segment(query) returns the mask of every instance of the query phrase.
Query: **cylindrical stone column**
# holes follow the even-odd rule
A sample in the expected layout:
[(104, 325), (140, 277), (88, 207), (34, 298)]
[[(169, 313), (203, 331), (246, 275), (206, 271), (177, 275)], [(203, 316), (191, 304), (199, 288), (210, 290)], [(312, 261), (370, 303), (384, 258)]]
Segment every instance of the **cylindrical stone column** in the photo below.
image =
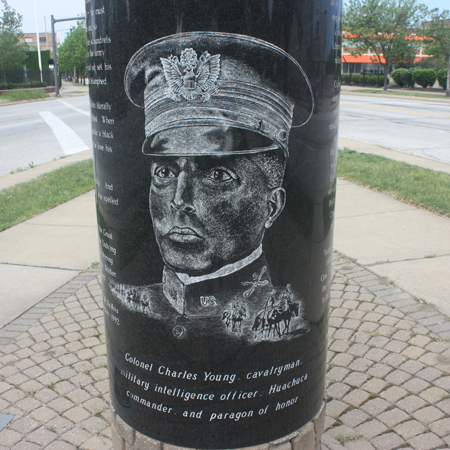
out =
[(334, 0), (230, 0), (223, 2), (208, 0), (86, 0), (90, 95), (98, 225), (112, 410), (114, 450), (183, 448), (218, 449), (245, 447), (319, 449), (325, 415), (324, 398), (329, 297), (331, 277), (333, 215), (335, 202), (340, 60), (341, 4)]

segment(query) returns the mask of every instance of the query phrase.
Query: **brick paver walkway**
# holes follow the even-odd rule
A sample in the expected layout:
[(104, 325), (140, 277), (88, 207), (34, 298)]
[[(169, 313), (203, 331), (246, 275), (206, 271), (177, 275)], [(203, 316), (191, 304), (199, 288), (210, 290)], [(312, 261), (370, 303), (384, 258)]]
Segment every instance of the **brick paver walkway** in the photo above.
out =
[(334, 263), (335, 275), (333, 280), (329, 334), (327, 405), (326, 433), (323, 438), (323, 448), (330, 449), (373, 450), (412, 449), (417, 450), (450, 449), (450, 320), (435, 309), (395, 287), (390, 282), (375, 275), (368, 270), (342, 257), (336, 257)]
[[(432, 307), (419, 301), (363, 267), (340, 255), (336, 255), (330, 317), (326, 431), (323, 437), (323, 450), (383, 450), (402, 449), (429, 450), (450, 448), (450, 320)], [(91, 450), (111, 448), (108, 391), (101, 290), (96, 269), (78, 277), (0, 331), (0, 417), (13, 419), (0, 433), (0, 450), (65, 450), (80, 449)]]
[(101, 290), (96, 270), (80, 276), (0, 331), (0, 340), (10, 342), (0, 347), (0, 413), (14, 416), (13, 420), (0, 434), (0, 450), (42, 450), (101, 449), (110, 446), (109, 389), (107, 375)]

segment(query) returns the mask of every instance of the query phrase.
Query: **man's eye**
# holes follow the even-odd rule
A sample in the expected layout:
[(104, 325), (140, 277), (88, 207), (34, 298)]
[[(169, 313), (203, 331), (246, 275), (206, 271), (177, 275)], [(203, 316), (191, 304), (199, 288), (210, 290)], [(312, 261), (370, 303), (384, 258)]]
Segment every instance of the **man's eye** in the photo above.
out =
[(156, 167), (153, 172), (154, 176), (155, 176), (161, 179), (168, 179), (173, 178), (176, 176), (174, 172), (170, 168), (165, 166), (160, 166), (162, 167)]
[(226, 182), (235, 179), (235, 177), (229, 172), (223, 169), (216, 169), (218, 168), (211, 170), (206, 176), (207, 179), (217, 183), (220, 182)]

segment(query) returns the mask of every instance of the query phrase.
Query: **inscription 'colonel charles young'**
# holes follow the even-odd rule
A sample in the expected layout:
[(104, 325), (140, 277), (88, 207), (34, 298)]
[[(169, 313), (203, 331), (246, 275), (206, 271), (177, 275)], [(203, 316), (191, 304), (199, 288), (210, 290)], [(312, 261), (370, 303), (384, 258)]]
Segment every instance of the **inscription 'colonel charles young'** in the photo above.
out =
[(125, 76), (125, 90), (130, 100), (145, 111), (145, 139), (143, 151), (151, 160), (151, 181), (149, 204), (154, 233), (164, 264), (162, 283), (148, 286), (110, 285), (111, 291), (125, 307), (169, 324), (174, 338), (182, 339), (190, 335), (246, 339), (250, 342), (287, 339), (307, 330), (301, 298), (290, 284), (274, 287), (262, 248), (265, 233), (279, 217), (285, 205), (286, 195), (283, 183), (291, 127), (304, 125), (312, 116), (313, 100), (310, 84), (300, 65), (284, 51), (267, 42), (246, 36), (224, 33), (196, 32), (173, 35), (147, 44), (130, 59)]

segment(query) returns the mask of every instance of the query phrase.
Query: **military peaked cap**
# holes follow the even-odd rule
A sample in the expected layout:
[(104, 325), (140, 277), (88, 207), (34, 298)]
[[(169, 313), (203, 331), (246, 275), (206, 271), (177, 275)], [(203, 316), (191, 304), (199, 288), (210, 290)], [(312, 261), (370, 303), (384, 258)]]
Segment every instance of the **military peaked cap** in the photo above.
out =
[[(269, 144), (261, 148), (230, 148), (227, 154), (252, 153), (280, 148), (288, 155), (288, 141), (291, 128), (304, 125), (311, 117), (314, 105), (311, 85), (303, 70), (296, 60), (283, 50), (265, 41), (248, 36), (213, 32), (191, 32), (168, 36), (149, 43), (136, 52), (128, 63), (124, 80), (126, 93), (132, 102), (145, 110), (145, 128), (146, 140), (142, 149), (145, 154), (158, 154), (151, 144), (155, 136), (162, 131), (175, 130), (182, 128), (217, 127), (227, 130), (242, 130), (264, 136)], [(197, 148), (192, 154), (199, 154), (202, 150)]]

